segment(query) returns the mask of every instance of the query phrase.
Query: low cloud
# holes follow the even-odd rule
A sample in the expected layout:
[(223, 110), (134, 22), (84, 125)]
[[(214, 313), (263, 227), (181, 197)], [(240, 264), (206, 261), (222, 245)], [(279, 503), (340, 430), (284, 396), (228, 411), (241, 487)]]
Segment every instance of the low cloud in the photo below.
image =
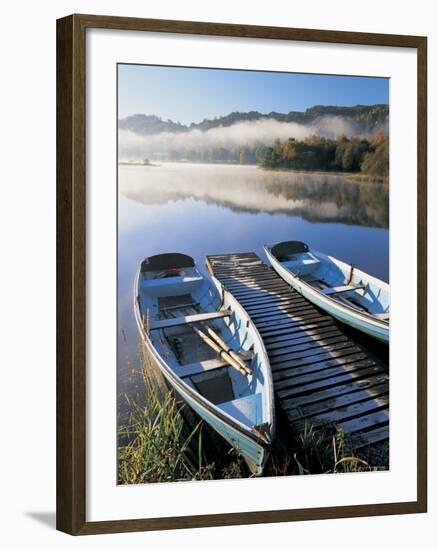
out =
[[(120, 160), (131, 159), (139, 159), (155, 154), (165, 154), (171, 150), (181, 150), (190, 149), (200, 151), (222, 147), (226, 149), (233, 149), (243, 146), (271, 145), (277, 138), (283, 141), (289, 138), (302, 139), (312, 134), (334, 139), (343, 133), (347, 136), (370, 137), (370, 133), (364, 132), (361, 124), (353, 120), (342, 117), (325, 116), (308, 125), (303, 125), (291, 122), (281, 122), (270, 119), (240, 122), (228, 127), (219, 127), (204, 131), (197, 129), (182, 133), (175, 134), (166, 132), (150, 136), (143, 136), (127, 130), (119, 130), (119, 156)], [(384, 130), (388, 128), (382, 127), (378, 129)]]

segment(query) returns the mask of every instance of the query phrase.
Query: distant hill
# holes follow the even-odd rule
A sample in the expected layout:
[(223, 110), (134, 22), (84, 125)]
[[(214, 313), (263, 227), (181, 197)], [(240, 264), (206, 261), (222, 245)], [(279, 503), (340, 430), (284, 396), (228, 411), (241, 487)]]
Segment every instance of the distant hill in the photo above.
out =
[(119, 129), (128, 130), (143, 135), (153, 135), (165, 132), (178, 133), (186, 131), (189, 129), (188, 127), (170, 120), (166, 121), (154, 115), (135, 114), (119, 120)]
[(119, 120), (119, 129), (128, 130), (140, 135), (149, 136), (165, 132), (174, 133), (182, 133), (197, 129), (203, 131), (221, 127), (228, 127), (240, 122), (271, 119), (281, 122), (294, 122), (304, 125), (311, 124), (324, 117), (334, 116), (343, 118), (358, 123), (362, 132), (371, 132), (387, 124), (389, 113), (389, 106), (385, 104), (376, 104), (374, 105), (359, 105), (350, 107), (328, 106), (314, 106), (303, 112), (293, 111), (286, 113), (273, 112), (264, 114), (257, 111), (243, 112), (233, 112), (225, 116), (209, 119), (205, 119), (201, 122), (188, 125), (181, 124), (170, 120), (164, 120), (154, 115), (136, 114)]

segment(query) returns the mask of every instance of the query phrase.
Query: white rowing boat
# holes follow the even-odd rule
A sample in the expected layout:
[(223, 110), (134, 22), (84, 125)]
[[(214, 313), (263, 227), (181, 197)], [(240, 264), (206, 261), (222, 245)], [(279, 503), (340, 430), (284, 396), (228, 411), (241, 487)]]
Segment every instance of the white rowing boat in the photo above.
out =
[(365, 333), (385, 342), (389, 342), (390, 300), (390, 293), (388, 284), (342, 261), (309, 248), (305, 243), (298, 241), (287, 241), (271, 245), (264, 246), (268, 259), (275, 271), (288, 283), (310, 301), (339, 320)]
[(201, 274), (191, 257), (177, 253), (156, 255), (147, 258), (140, 264), (134, 287), (134, 306), (136, 319), (141, 336), (151, 356), (167, 381), (193, 410), (230, 443), (245, 459), (252, 472), (256, 475), (262, 474), (275, 429), (273, 388), (271, 371), (268, 357), (261, 337), (245, 311), (231, 294), (222, 288), (218, 281), (208, 279)]

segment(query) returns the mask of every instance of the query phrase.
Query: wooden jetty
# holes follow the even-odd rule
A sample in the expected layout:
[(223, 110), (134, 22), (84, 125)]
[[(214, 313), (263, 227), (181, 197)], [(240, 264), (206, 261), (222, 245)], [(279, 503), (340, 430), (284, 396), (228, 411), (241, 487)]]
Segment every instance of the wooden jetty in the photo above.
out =
[(353, 447), (357, 449), (389, 439), (389, 378), (382, 364), (369, 352), (347, 335), (331, 316), (321, 312), (286, 283), (253, 252), (206, 256), (206, 265), (213, 276), (236, 297), (247, 312), (262, 336), (271, 364), (277, 405), (282, 409), (292, 430), (296, 433), (302, 431), (306, 422), (315, 426), (334, 425), (341, 427), (349, 439)]

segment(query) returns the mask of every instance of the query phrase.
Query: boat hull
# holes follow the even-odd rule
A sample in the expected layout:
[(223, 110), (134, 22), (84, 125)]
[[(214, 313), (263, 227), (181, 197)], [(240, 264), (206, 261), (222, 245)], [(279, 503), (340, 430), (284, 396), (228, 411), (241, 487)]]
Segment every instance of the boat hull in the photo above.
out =
[(266, 246), (265, 251), (272, 266), (279, 276), (297, 291), (315, 305), (324, 310), (338, 320), (382, 342), (389, 343), (389, 325), (373, 319), (349, 308), (344, 307), (340, 304), (323, 295), (308, 284), (296, 277), (286, 268), (272, 255)]
[[(174, 372), (158, 352), (155, 347), (144, 327), (138, 303), (138, 282), (140, 273), (137, 274), (134, 287), (134, 312), (137, 325), (148, 356), (159, 370), (167, 383), (194, 412), (206, 422), (234, 448), (245, 460), (251, 473), (256, 476), (261, 476), (269, 454), (270, 446), (274, 436), (275, 430), (273, 397), (272, 382), (270, 372), (264, 374), (269, 383), (269, 408), (271, 412), (270, 425), (270, 430), (267, 438), (261, 438), (254, 432), (236, 422), (230, 417), (208, 401), (195, 391), (178, 376)], [(222, 300), (223, 304), (236, 310), (240, 310), (240, 306), (230, 294), (222, 290)], [(262, 343), (263, 350), (259, 350), (260, 355), (264, 355), (264, 360), (268, 362), (266, 351)], [(251, 323), (249, 319), (246, 323), (247, 327)]]
[(188, 406), (206, 422), (234, 448), (245, 460), (252, 474), (259, 477), (262, 473), (268, 456), (268, 446), (261, 443), (254, 438), (249, 437), (237, 428), (215, 413), (214, 407), (209, 407), (193, 393), (184, 388), (185, 384), (181, 384), (178, 378), (171, 373), (159, 356), (157, 356), (151, 342), (142, 333), (142, 339), (148, 353), (170, 386)]

